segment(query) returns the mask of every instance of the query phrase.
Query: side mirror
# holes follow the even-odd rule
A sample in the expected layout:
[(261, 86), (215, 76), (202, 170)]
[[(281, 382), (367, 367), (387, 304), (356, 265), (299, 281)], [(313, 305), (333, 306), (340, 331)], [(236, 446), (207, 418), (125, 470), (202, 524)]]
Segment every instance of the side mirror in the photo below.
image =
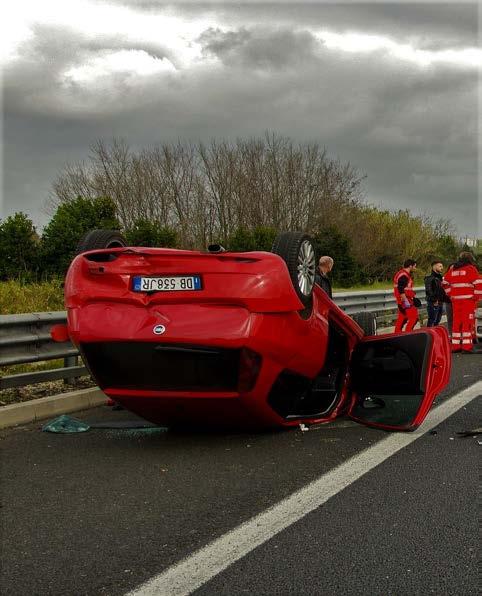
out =
[(63, 324), (58, 324), (51, 327), (50, 331), (50, 335), (53, 341), (61, 343), (67, 342), (70, 339), (67, 326)]

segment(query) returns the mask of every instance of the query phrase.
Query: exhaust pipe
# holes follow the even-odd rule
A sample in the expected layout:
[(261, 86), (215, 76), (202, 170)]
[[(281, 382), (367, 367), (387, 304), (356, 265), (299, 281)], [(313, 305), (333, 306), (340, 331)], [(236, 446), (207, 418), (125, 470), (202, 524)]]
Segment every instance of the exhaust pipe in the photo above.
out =
[(219, 253), (226, 252), (226, 250), (222, 245), (218, 244), (210, 244), (209, 246), (208, 244), (207, 251), (210, 253)]

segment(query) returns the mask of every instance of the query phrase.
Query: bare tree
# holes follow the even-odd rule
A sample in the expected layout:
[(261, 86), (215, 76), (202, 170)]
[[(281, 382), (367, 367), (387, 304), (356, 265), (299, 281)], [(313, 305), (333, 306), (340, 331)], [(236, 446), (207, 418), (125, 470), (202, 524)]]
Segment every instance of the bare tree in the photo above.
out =
[(139, 219), (147, 219), (176, 228), (182, 244), (188, 246), (200, 246), (212, 238), (226, 239), (239, 227), (269, 226), (279, 230), (300, 229), (315, 231), (322, 224), (336, 224), (344, 218), (344, 209), (359, 202), (362, 195), (362, 178), (352, 166), (330, 158), (318, 144), (295, 145), (290, 139), (266, 132), (264, 138), (238, 139), (234, 142), (212, 140), (209, 145), (165, 144), (138, 151), (131, 150), (125, 140), (115, 139), (109, 144), (101, 140), (94, 143), (87, 161), (66, 166), (53, 183), (52, 196), (54, 205), (80, 196), (91, 198), (108, 195), (116, 204), (118, 218), (126, 229)]

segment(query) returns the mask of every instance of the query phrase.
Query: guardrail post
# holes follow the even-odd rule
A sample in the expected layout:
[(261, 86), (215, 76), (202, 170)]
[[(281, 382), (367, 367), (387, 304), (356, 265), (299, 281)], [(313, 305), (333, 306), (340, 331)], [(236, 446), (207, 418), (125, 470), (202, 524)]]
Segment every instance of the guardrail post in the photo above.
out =
[[(68, 356), (64, 358), (64, 367), (67, 368), (73, 367), (78, 365), (78, 356)], [(72, 377), (70, 378), (64, 378), (63, 380), (64, 384), (73, 385), (74, 385), (78, 377)]]

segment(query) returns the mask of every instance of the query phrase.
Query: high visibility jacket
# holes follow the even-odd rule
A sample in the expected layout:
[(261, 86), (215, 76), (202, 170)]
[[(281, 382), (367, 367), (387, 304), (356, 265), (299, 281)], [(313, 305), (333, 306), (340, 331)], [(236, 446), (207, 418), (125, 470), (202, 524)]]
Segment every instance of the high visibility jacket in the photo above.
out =
[(405, 286), (404, 291), (406, 297), (411, 303), (416, 294), (413, 288), (413, 281), (411, 275), (404, 269), (402, 269), (396, 273), (393, 279), (394, 289), (394, 293), (397, 303), (401, 304), (402, 300), (400, 295), (401, 293), (399, 290), (399, 283), (401, 279), (404, 275), (407, 279), (407, 282)]
[(475, 266), (471, 264), (466, 264), (458, 267), (454, 265), (450, 266), (443, 278), (442, 284), (445, 291), (452, 301), (467, 300), (482, 300), (482, 278)]

